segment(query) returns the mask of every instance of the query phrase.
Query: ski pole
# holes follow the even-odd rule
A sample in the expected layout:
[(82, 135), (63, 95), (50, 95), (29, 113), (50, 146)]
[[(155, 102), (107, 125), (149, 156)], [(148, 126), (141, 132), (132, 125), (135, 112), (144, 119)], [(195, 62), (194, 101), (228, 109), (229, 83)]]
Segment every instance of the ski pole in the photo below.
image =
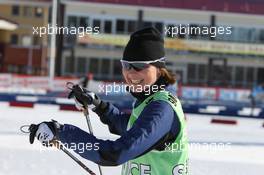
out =
[[(64, 145), (57, 140), (52, 140), (51, 142), (54, 146), (60, 150), (61, 150), (66, 154), (79, 165), (86, 171), (91, 175), (97, 175), (82, 162), (69, 151), (64, 147)], [(30, 125), (24, 125), (20, 127), (20, 131), (23, 133), (27, 133), (26, 134), (30, 133), (29, 129)], [(23, 129), (27, 127), (28, 129), (27, 131)]]
[[(90, 121), (88, 107), (87, 109), (88, 104), (86, 104), (85, 103), (83, 112), (87, 122), (89, 133), (93, 135), (93, 133), (92, 126)], [(73, 90), (74, 86), (74, 83), (70, 82), (68, 82), (67, 81), (66, 86), (69, 90)], [(102, 172), (100, 165), (98, 165), (98, 170), (99, 168), (100, 175), (103, 175)]]
[[(83, 112), (87, 122), (88, 127), (90, 134), (94, 135), (93, 134), (93, 132), (91, 122), (89, 116), (89, 112), (87, 107), (85, 107)], [(101, 166), (99, 164), (98, 167), (100, 175), (103, 175), (102, 172)]]
[(62, 145), (64, 144), (62, 144), (57, 141), (52, 141), (56, 144), (59, 144), (59, 149), (61, 150), (66, 154), (80, 166), (91, 175), (97, 175), (90, 169), (82, 162), (77, 158), (69, 151)]

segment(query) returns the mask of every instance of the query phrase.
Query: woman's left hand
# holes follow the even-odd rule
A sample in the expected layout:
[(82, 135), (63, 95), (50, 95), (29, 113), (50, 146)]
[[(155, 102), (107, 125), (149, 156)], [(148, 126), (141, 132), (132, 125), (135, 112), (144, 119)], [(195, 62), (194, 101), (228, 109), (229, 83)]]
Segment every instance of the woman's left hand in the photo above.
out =
[(61, 128), (63, 126), (56, 121), (52, 120), (51, 122), (43, 122), (39, 124), (31, 124), (29, 128), (30, 134), (29, 139), (31, 144), (35, 143), (34, 142), (35, 137), (43, 144), (41, 145), (48, 146), (52, 146), (52, 143), (53, 141), (58, 139), (58, 132)]

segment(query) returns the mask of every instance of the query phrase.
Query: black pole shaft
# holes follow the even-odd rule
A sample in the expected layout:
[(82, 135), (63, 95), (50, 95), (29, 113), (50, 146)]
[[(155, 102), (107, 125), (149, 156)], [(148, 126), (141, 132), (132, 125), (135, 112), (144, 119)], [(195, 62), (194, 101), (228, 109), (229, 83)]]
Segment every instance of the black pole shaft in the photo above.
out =
[[(87, 106), (83, 112), (87, 122), (88, 127), (90, 134), (94, 135), (93, 134), (93, 132), (91, 122), (89, 116), (89, 112)], [(98, 165), (98, 167), (100, 175), (103, 175), (102, 170), (100, 165)]]
[(79, 165), (86, 171), (91, 175), (97, 175), (82, 162), (77, 158), (70, 152), (60, 143), (58, 144), (60, 144), (60, 148), (59, 149), (61, 150), (66, 154)]

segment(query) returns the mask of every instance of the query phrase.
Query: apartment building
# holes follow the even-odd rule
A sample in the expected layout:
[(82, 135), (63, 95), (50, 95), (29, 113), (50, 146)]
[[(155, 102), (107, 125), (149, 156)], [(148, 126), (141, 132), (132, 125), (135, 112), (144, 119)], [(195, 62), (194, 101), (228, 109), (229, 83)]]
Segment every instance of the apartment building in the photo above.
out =
[(48, 25), (51, 2), (46, 0), (2, 0), (0, 3), (0, 17), (5, 18), (12, 21), (19, 26), (14, 30), (5, 34), (5, 39), (2, 43), (2, 48), (4, 56), (1, 63), (2, 65), (0, 70), (1, 72), (18, 73), (26, 74), (43, 75), (47, 75), (47, 66), (48, 62), (47, 58), (48, 46), (48, 36), (46, 35), (41, 37), (33, 34), (33, 27), (47, 26)]
[[(254, 84), (264, 82), (264, 31), (263, 16), (264, 12), (259, 8), (264, 6), (264, 3), (255, 1), (249, 4), (234, 2), (220, 4), (210, 1), (206, 4), (200, 6), (196, 1), (190, 0), (184, 4), (156, 0), (150, 2), (117, 0), (119, 1), (91, 1), (87, 0), (79, 1), (68, 1), (64, 0), (65, 8), (64, 25), (70, 27), (100, 27), (100, 35), (87, 35), (83, 37), (75, 37), (71, 35), (64, 35), (64, 41), (65, 49), (62, 55), (62, 75), (76, 75), (83, 76), (88, 72), (93, 73), (96, 79), (109, 80), (121, 80), (121, 69), (119, 61), (122, 57), (122, 52), (129, 35), (137, 29), (140, 21), (141, 27), (154, 26), (164, 34), (167, 57), (167, 67), (173, 72), (178, 74), (182, 83), (190, 85), (199, 85), (241, 87), (250, 87)], [(224, 34), (218, 34), (213, 37), (207, 34), (201, 33), (192, 33), (171, 35), (165, 31), (171, 28), (181, 26), (187, 27), (191, 30), (196, 30), (196, 27), (214, 27), (228, 29), (228, 33)]]

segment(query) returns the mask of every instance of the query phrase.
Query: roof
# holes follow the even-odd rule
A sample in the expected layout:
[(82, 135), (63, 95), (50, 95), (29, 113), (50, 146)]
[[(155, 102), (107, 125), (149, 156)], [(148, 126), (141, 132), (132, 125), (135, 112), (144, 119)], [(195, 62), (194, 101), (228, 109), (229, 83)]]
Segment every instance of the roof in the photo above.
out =
[(257, 14), (264, 14), (264, 1), (262, 0), (227, 0), (223, 1), (209, 0), (132, 0), (79, 0), (75, 0), (78, 1), (84, 2), (105, 3), (117, 4), (128, 5), (146, 6), (155, 7), (174, 8), (183, 9), (189, 9), (198, 10), (209, 11), (230, 12), (236, 13)]
[(0, 30), (11, 30), (11, 31), (16, 29), (18, 26), (18, 24), (17, 23), (10, 20), (2, 17), (0, 15)]
[(0, 4), (5, 4), (20, 5), (33, 5), (37, 6), (35, 5), (40, 6), (50, 6), (52, 4), (52, 0), (0, 0)]

